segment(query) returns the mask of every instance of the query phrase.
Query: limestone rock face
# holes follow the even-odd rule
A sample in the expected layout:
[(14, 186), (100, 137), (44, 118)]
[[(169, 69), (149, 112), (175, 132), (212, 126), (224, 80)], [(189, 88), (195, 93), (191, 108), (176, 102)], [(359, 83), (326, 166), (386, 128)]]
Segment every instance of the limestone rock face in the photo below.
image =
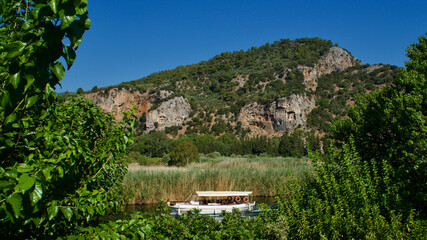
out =
[(307, 116), (315, 106), (315, 102), (314, 98), (307, 97), (306, 95), (298, 95), (294, 94), (289, 97), (279, 99), (271, 103), (270, 106), (266, 106), (253, 102), (246, 105), (241, 109), (238, 119), (242, 124), (243, 128), (252, 130), (251, 131), (248, 136), (281, 136), (285, 130), (289, 130), (291, 131), (295, 129), (306, 125)]
[[(124, 117), (120, 112), (130, 111), (133, 104), (137, 109), (136, 116), (140, 118), (145, 116), (145, 132), (156, 130), (163, 130), (167, 127), (178, 126), (182, 126), (190, 120), (191, 105), (181, 96), (173, 97), (174, 91), (161, 90), (157, 88), (150, 89), (151, 94), (147, 92), (131, 91), (124, 89), (114, 88), (107, 91), (102, 91), (86, 94), (84, 97), (90, 99), (105, 111), (113, 114), (116, 120), (120, 120)], [(298, 128), (303, 128), (306, 126), (307, 116), (315, 107), (315, 96), (309, 97), (304, 94), (295, 94), (288, 97), (281, 98), (271, 103), (264, 105), (254, 102), (249, 103), (241, 108), (237, 120), (240, 121), (244, 129), (250, 129), (249, 137), (258, 136), (281, 136), (287, 130), (292, 131)], [(310, 66), (298, 66), (297, 69), (303, 72), (305, 89), (316, 90), (319, 77), (337, 71), (341, 71), (361, 63), (347, 51), (339, 47), (334, 46), (321, 56), (317, 64)], [(244, 87), (250, 76), (249, 74), (241, 74), (234, 77), (231, 81), (237, 83), (234, 90)], [(294, 69), (283, 69), (283, 73), (276, 73), (273, 80), (281, 80), (286, 83), (286, 76)], [(233, 118), (216, 116), (214, 119), (220, 118), (234, 126), (237, 124), (233, 113)], [(262, 90), (267, 83), (264, 82), (259, 84), (258, 89)], [(367, 71), (374, 71), (379, 66), (372, 66)], [(159, 105), (155, 110), (149, 110), (153, 105)], [(192, 89), (197, 90), (195, 85)], [(179, 89), (180, 84), (176, 85)], [(210, 126), (216, 122), (214, 121)]]
[(158, 94), (158, 98), (160, 99), (164, 99), (168, 97), (172, 94), (174, 93), (171, 91), (164, 90), (160, 90), (157, 94)]
[(150, 131), (155, 129), (158, 130), (163, 130), (167, 127), (178, 126), (182, 125), (191, 112), (191, 107), (189, 103), (181, 96), (169, 100), (161, 103), (159, 107), (154, 110), (148, 112), (147, 116), (146, 125), (146, 131)]
[(138, 91), (134, 91), (132, 92), (126, 89), (113, 88), (107, 91), (108, 92), (101, 91), (93, 93), (88, 93), (84, 95), (85, 98), (91, 100), (100, 107), (106, 112), (112, 113), (116, 120), (119, 121), (123, 119), (123, 115), (122, 112), (126, 112), (131, 111), (133, 107), (133, 104), (136, 108), (135, 116), (141, 116), (143, 112), (147, 112), (147, 110), (151, 107), (151, 103), (152, 99), (147, 93), (141, 93)]
[(314, 98), (310, 98), (304, 95), (296, 95), (294, 94), (287, 98), (282, 98), (272, 103), (269, 109), (273, 116), (273, 124), (274, 128), (281, 131), (298, 127), (298, 125), (305, 126), (307, 118), (308, 113), (310, 113), (315, 106), (315, 102)]
[(311, 90), (315, 91), (317, 87), (317, 80), (320, 76), (325, 74), (329, 74), (336, 71), (341, 71), (349, 67), (351, 67), (357, 64), (361, 64), (361, 62), (354, 57), (347, 51), (339, 47), (333, 46), (328, 51), (326, 54), (322, 55), (318, 63), (314, 67), (302, 66), (296, 67), (303, 73), (304, 77), (304, 83), (307, 89), (311, 89)]

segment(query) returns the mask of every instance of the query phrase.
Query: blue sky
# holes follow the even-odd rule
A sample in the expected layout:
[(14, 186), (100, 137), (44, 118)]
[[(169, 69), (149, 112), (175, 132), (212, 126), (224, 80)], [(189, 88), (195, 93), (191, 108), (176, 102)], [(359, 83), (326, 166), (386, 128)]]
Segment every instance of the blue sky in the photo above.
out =
[(74, 92), (80, 87), (88, 91), (95, 86), (102, 87), (141, 78), (155, 72), (174, 68), (178, 66), (192, 64), (209, 59), (221, 52), (246, 50), (253, 46), (259, 46), (285, 38), (292, 39), (307, 37), (318, 37), (329, 40), (346, 49), (363, 62), (371, 64), (382, 63), (403, 66), (406, 59), (405, 48), (410, 44), (417, 42), (417, 37), (427, 32), (427, 0), (379, 1), (349, 1), (259, 0), (190, 0), (180, 1), (158, 0), (90, 0), (88, 4), (92, 27), (84, 36), (84, 40), (77, 52), (77, 58), (74, 65), (61, 82), (63, 89), (58, 88), (58, 92), (70, 91)]

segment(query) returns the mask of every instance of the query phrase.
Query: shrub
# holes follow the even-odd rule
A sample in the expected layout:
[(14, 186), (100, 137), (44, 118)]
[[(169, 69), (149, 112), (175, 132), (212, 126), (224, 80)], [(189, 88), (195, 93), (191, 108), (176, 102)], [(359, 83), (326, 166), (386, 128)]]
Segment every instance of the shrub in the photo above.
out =
[(170, 165), (183, 166), (189, 164), (190, 162), (194, 162), (198, 160), (198, 151), (197, 147), (193, 144), (187, 141), (184, 141), (180, 143), (171, 151), (170, 156), (170, 161), (167, 163)]
[(389, 162), (371, 163), (362, 162), (351, 139), (349, 144), (344, 144), (341, 149), (332, 149), (332, 153), (326, 159), (319, 155), (310, 155), (315, 171), (313, 175), (308, 178), (304, 182), (293, 180), (287, 182), (283, 191), (278, 197), (279, 215), (275, 215), (273, 222), (282, 218), (286, 219), (286, 224), (279, 226), (272, 231), (291, 238), (302, 239), (421, 239), (424, 233), (421, 221), (415, 219), (416, 215), (414, 211), (407, 216), (401, 214), (392, 209), (384, 209), (384, 192), (392, 192), (394, 188), (394, 183), (387, 180), (390, 175), (380, 177), (379, 173), (381, 169), (389, 169), (391, 166)]
[(211, 152), (213, 153), (208, 153), (206, 156), (206, 157), (213, 158), (221, 157), (221, 154), (218, 152)]

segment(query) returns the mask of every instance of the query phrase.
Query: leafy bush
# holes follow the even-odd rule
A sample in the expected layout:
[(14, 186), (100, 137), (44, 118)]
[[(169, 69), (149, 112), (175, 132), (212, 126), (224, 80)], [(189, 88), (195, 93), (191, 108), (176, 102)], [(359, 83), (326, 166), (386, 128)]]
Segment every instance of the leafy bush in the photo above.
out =
[(198, 151), (197, 147), (193, 144), (187, 141), (184, 141), (180, 143), (171, 151), (170, 156), (170, 161), (167, 163), (170, 165), (182, 166), (187, 165), (191, 162), (194, 162), (198, 160)]
[(407, 50), (410, 61), (406, 62), (407, 70), (400, 72), (393, 85), (385, 87), (380, 91), (375, 91), (365, 97), (361, 96), (357, 100), (357, 105), (349, 109), (348, 113), (349, 119), (338, 121), (334, 126), (333, 137), (345, 143), (350, 135), (354, 136), (355, 146), (363, 162), (374, 162), (387, 161), (390, 165), (390, 169), (381, 169), (379, 173), (381, 178), (385, 178), (394, 183), (394, 188), (389, 190), (394, 194), (399, 194), (397, 198), (393, 195), (383, 199), (386, 203), (385, 209), (393, 209), (409, 214), (412, 209), (417, 209), (425, 218), (427, 214), (424, 207), (426, 199), (426, 186), (423, 182), (427, 175), (427, 164), (425, 160), (427, 153), (426, 135), (427, 131), (426, 121), (427, 107), (425, 101), (427, 99), (426, 84), (427, 69), (425, 67), (427, 63), (427, 39), (423, 36), (419, 38), (419, 43), (409, 46)]
[(390, 169), (391, 165), (386, 161), (378, 163), (361, 162), (353, 142), (350, 138), (350, 143), (342, 145), (340, 149), (333, 148), (327, 159), (318, 155), (310, 155), (315, 170), (314, 175), (308, 177), (305, 182), (295, 181), (288, 181), (283, 191), (277, 199), (279, 214), (271, 213), (273, 221), (284, 219), (283, 225), (276, 226), (272, 232), (288, 238), (303, 239), (397, 239), (421, 239), (425, 233), (421, 221), (417, 220), (415, 210), (408, 215), (403, 215), (392, 209), (384, 209), (384, 192), (392, 191), (394, 183), (386, 180), (391, 175), (380, 176), (381, 169)]
[(206, 157), (213, 158), (221, 157), (221, 154), (218, 152), (211, 152), (213, 153), (208, 153), (206, 156)]
[(0, 25), (2, 33), (0, 37), (0, 82), (2, 86), (0, 93), (1, 104), (0, 111), (0, 237), (4, 239), (54, 238), (63, 237), (76, 230), (79, 226), (90, 224), (110, 211), (118, 211), (124, 202), (121, 181), (127, 171), (123, 158), (127, 145), (131, 143), (132, 122), (114, 123), (112, 115), (106, 114), (90, 101), (84, 101), (80, 98), (70, 98), (65, 101), (53, 91), (54, 86), (62, 79), (65, 73), (63, 62), (70, 68), (75, 60), (75, 51), (82, 40), (83, 34), (90, 26), (87, 9), (87, 1), (30, 1), (1, 1), (0, 6)]

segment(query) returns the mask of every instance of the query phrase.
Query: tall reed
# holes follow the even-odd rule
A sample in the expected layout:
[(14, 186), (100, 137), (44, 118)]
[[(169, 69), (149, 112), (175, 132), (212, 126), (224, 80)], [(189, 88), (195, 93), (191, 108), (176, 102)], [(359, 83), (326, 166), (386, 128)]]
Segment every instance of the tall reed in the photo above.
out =
[(141, 169), (133, 171), (129, 171), (124, 182), (125, 188), (130, 191), (134, 190), (136, 193), (130, 203), (149, 203), (156, 202), (161, 199), (173, 201), (184, 200), (195, 190), (215, 190), (219, 191), (240, 190), (244, 190), (253, 191), (254, 196), (274, 196), (278, 187), (283, 185), (290, 176), (301, 176), (312, 169), (310, 161), (302, 159), (290, 158), (275, 158), (259, 157), (255, 158), (245, 157), (238, 157), (234, 158), (226, 157), (219, 157), (213, 159), (205, 158), (201, 158), (200, 162), (192, 164), (184, 169), (164, 171), (164, 170)]

